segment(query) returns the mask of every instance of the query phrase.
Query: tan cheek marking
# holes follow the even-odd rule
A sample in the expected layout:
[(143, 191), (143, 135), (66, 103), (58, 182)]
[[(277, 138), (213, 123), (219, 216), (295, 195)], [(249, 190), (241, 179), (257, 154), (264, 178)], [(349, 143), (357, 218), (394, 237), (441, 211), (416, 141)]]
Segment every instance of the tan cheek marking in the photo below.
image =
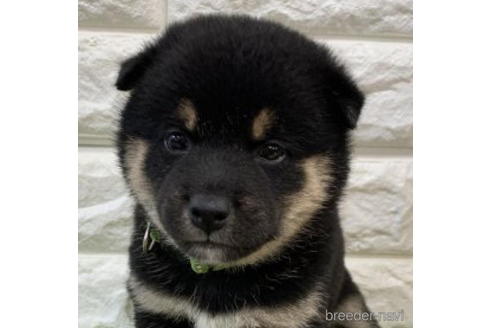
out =
[(185, 126), (189, 131), (193, 131), (195, 128), (197, 124), (198, 119), (196, 110), (192, 102), (188, 99), (182, 99), (178, 107), (178, 115), (180, 119), (184, 122)]
[(266, 108), (266, 109), (261, 110), (260, 112), (255, 118), (253, 122), (252, 131), (252, 135), (253, 139), (257, 140), (261, 140), (265, 137), (266, 133), (273, 123), (274, 117), (273, 113), (271, 109)]
[(144, 172), (144, 167), (147, 154), (149, 148), (147, 142), (141, 139), (135, 138), (131, 138), (126, 145), (126, 151), (124, 160), (124, 164), (127, 170), (127, 173), (129, 185), (139, 203), (143, 206), (153, 223), (164, 231), (163, 227), (159, 219), (151, 187), (150, 182)]
[(255, 252), (233, 263), (240, 266), (259, 262), (277, 254), (283, 245), (287, 245), (294, 236), (303, 229), (306, 224), (323, 205), (323, 203), (330, 198), (326, 190), (332, 179), (329, 168), (330, 162), (326, 156), (318, 155), (307, 159), (301, 164), (305, 177), (305, 183), (302, 189), (296, 193), (287, 197), (286, 202), (287, 206), (283, 217), (279, 235), (277, 238), (265, 244)]

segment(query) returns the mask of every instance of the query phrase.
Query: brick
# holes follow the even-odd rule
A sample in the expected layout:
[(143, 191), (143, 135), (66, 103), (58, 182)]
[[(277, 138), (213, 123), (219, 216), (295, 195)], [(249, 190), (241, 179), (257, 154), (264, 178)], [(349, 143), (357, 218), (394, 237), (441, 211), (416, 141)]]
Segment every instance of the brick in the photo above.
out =
[(133, 323), (131, 319), (133, 311), (131, 303), (127, 294), (125, 286), (128, 275), (127, 255), (89, 255), (79, 254), (78, 287), (78, 307), (79, 311), (78, 320), (78, 328), (91, 328), (95, 327), (114, 328), (129, 328), (134, 327)]
[(412, 23), (413, 19), (412, 0), (368, 0), (352, 1), (330, 0), (274, 0), (270, 1), (252, 0), (205, 0), (189, 1), (169, 0), (169, 21), (181, 20), (199, 14), (223, 13), (221, 14), (246, 14), (257, 17), (271, 19), (307, 33), (319, 35), (324, 34), (375, 35), (411, 36), (413, 30)]
[(79, 149), (78, 173), (79, 197), (79, 207), (82, 208), (88, 207), (117, 199), (127, 194), (126, 186), (121, 176), (118, 160), (116, 154), (116, 149), (113, 148), (83, 147)]
[(358, 285), (365, 298), (370, 310), (375, 313), (382, 312), (399, 312), (403, 309), (404, 317), (404, 321), (380, 321), (381, 327), (412, 327), (413, 307), (412, 298), (413, 280), (412, 276), (413, 266), (411, 258), (392, 259), (390, 258), (358, 258), (348, 257), (346, 260), (347, 267), (351, 273), (354, 280)]
[(83, 148), (79, 153), (79, 205), (78, 234), (79, 250), (93, 252), (125, 252), (128, 247), (131, 233), (133, 208), (133, 201), (129, 196), (117, 163), (116, 156), (111, 149), (101, 148)]
[(413, 185), (412, 174), (412, 160), (386, 160), (370, 161), (363, 159), (356, 159), (352, 165), (352, 170), (346, 191), (346, 195), (340, 207), (342, 225), (345, 236), (347, 253), (392, 254), (410, 254), (412, 250), (412, 189)]
[(122, 61), (143, 48), (144, 44), (152, 39), (155, 35), (149, 34), (98, 33), (82, 32), (79, 35), (79, 134), (99, 135), (108, 138), (112, 138), (116, 125), (116, 120), (121, 109), (124, 105), (128, 93), (117, 91), (114, 85), (119, 70), (119, 66)]
[(102, 27), (114, 27), (137, 28), (159, 29), (163, 27), (165, 23), (165, 1), (161, 0), (145, 0), (141, 1), (123, 0), (78, 0), (78, 14), (79, 26)]
[(366, 96), (366, 103), (363, 109), (357, 128), (354, 132), (354, 140), (356, 145), (373, 147), (377, 146), (388, 147), (411, 147), (413, 135), (413, 113), (412, 109), (413, 85), (412, 43), (365, 42), (345, 41), (323, 41), (319, 42), (330, 47), (352, 74)]

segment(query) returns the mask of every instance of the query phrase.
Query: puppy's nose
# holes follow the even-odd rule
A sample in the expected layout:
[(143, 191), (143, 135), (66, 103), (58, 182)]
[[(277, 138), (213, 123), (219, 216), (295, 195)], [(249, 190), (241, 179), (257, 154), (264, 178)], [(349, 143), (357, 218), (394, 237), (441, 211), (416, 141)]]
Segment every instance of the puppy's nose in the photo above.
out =
[(228, 198), (222, 196), (212, 195), (198, 194), (191, 197), (189, 205), (189, 212), (192, 223), (199, 228), (209, 234), (214, 231), (221, 229), (225, 224), (231, 210), (231, 205)]

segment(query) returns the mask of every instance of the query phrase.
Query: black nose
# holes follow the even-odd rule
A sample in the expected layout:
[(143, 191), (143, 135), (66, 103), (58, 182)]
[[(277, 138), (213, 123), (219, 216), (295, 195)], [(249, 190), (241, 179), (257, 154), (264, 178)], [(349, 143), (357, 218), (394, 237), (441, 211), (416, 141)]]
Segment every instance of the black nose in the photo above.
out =
[(231, 206), (230, 202), (226, 197), (214, 195), (197, 194), (191, 197), (189, 205), (189, 212), (192, 223), (199, 228), (209, 234), (214, 231), (221, 229), (225, 224), (231, 210)]

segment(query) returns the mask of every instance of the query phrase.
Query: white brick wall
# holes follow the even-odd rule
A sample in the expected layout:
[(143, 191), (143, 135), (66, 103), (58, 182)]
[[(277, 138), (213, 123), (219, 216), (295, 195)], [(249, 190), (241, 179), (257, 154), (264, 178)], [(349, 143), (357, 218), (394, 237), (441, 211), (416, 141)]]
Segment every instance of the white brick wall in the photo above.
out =
[[(347, 249), (347, 263), (373, 311), (394, 311), (405, 310), (406, 318), (403, 327), (412, 327), (412, 28), (412, 0), (275, 0), (270, 1), (250, 0), (140, 0), (79, 0), (79, 327), (132, 327), (129, 318), (131, 309), (124, 287), (127, 270), (126, 248), (129, 241), (131, 214), (131, 202), (117, 167), (111, 138), (115, 128), (114, 120), (126, 96), (116, 92), (113, 85), (120, 60), (137, 50), (170, 22), (182, 19), (198, 13), (245, 13), (282, 22), (330, 46), (341, 55), (367, 95), (367, 101), (359, 126), (354, 134), (355, 154), (352, 173), (342, 209)], [(390, 322), (382, 322), (384, 327), (401, 327)]]

